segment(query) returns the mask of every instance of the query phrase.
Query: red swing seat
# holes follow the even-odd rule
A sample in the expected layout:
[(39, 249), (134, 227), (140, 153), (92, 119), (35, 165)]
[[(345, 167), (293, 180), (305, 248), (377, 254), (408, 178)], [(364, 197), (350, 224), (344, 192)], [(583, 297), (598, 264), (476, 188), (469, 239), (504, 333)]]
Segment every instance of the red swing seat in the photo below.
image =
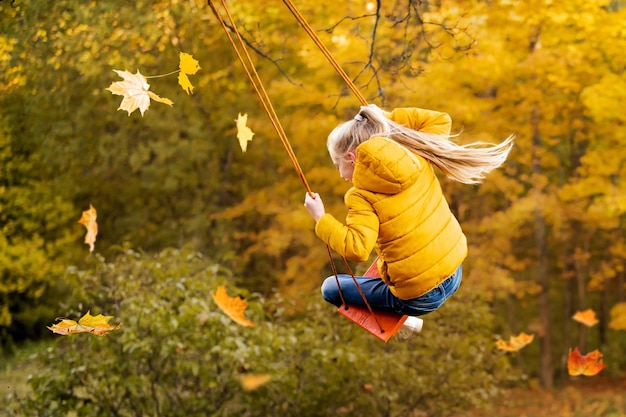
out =
[[(370, 312), (368, 308), (343, 304), (337, 309), (338, 313), (345, 317), (386, 343), (394, 335), (398, 332), (408, 317), (407, 315), (402, 315), (386, 312)], [(379, 277), (376, 260), (369, 268), (363, 276), (370, 277)]]

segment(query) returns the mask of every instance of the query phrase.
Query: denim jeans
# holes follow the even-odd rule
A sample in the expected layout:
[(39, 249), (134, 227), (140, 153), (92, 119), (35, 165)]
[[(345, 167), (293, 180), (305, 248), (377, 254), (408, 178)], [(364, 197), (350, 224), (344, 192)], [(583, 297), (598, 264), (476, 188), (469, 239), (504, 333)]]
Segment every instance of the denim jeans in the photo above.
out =
[[(420, 316), (435, 311), (459, 288), (462, 278), (462, 266), (459, 266), (452, 276), (445, 280), (441, 284), (422, 296), (413, 299), (403, 300), (392, 294), (388, 285), (380, 278), (355, 276), (359, 286), (370, 305), (374, 311), (383, 311), (412, 316)], [(341, 290), (346, 304), (367, 307), (351, 275), (339, 274), (338, 277)], [(342, 304), (335, 275), (329, 277), (323, 282), (321, 290), (325, 300), (338, 307)]]

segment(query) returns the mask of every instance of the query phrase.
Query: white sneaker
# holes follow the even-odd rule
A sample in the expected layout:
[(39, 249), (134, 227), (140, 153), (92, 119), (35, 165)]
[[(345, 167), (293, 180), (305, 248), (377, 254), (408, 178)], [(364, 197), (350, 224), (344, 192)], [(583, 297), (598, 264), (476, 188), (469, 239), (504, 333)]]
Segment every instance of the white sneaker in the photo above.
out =
[(423, 325), (423, 321), (421, 318), (413, 316), (409, 316), (404, 323), (402, 327), (398, 330), (397, 335), (398, 340), (408, 340), (416, 336), (421, 332)]

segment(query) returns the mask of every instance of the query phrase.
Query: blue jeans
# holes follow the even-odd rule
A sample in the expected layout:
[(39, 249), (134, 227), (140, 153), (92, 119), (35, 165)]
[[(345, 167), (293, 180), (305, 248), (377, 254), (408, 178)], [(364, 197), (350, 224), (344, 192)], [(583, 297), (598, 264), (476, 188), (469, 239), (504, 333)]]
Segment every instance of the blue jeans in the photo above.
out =
[[(462, 278), (462, 266), (459, 266), (452, 276), (427, 293), (417, 298), (405, 300), (400, 299), (391, 293), (389, 286), (380, 278), (356, 276), (358, 284), (370, 305), (374, 311), (383, 311), (412, 316), (420, 316), (435, 311), (459, 288)], [(351, 275), (339, 274), (338, 277), (341, 290), (346, 304), (367, 307)], [(329, 277), (323, 282), (321, 290), (325, 300), (338, 307), (342, 304), (335, 275)]]

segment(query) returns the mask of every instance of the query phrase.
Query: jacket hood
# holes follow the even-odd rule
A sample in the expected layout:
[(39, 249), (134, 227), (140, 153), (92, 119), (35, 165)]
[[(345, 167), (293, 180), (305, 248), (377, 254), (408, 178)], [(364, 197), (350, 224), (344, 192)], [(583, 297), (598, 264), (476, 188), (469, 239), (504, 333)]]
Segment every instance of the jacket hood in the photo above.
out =
[(374, 137), (359, 145), (356, 149), (356, 161), (352, 180), (354, 187), (377, 193), (390, 194), (396, 194), (408, 188), (417, 181), (419, 175), (425, 164), (420, 158), (403, 146), (390, 139), (382, 137)]

